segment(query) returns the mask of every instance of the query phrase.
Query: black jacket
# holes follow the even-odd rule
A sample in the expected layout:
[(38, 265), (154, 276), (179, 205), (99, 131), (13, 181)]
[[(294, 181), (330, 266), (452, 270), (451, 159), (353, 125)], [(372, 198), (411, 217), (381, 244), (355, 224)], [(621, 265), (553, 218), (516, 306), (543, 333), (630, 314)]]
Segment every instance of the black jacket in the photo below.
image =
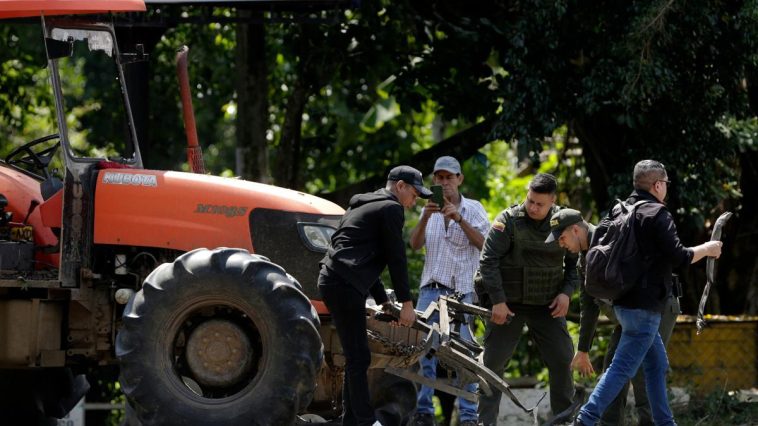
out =
[(614, 305), (635, 309), (641, 309), (662, 312), (667, 298), (672, 294), (672, 277), (673, 269), (690, 264), (694, 253), (692, 249), (684, 247), (679, 238), (673, 218), (667, 208), (648, 192), (643, 190), (635, 190), (626, 201), (632, 204), (640, 200), (650, 200), (650, 202), (639, 206), (636, 211), (635, 225), (634, 229), (641, 252), (645, 254), (645, 264), (640, 264), (638, 268), (644, 268), (646, 271), (636, 285), (620, 298), (614, 301)]
[(387, 265), (398, 302), (411, 301), (406, 254), (402, 233), (404, 222), (404, 210), (395, 195), (385, 189), (381, 189), (372, 193), (358, 194), (352, 197), (348, 208), (331, 240), (331, 247), (321, 262), (364, 295), (371, 294), (377, 303), (382, 303), (387, 300), (380, 277), (381, 273)]

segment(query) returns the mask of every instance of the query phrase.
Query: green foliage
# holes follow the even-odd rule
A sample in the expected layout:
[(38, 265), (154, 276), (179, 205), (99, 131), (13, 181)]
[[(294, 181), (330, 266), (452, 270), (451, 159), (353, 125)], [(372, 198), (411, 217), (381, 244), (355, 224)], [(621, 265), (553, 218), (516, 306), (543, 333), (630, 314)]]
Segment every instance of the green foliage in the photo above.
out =
[[(234, 155), (236, 143), (234, 135), (234, 121), (236, 117), (234, 78), (235, 58), (235, 39), (234, 26), (228, 23), (211, 23), (207, 24), (183, 23), (167, 30), (150, 53), (150, 87), (154, 95), (150, 96), (149, 137), (150, 141), (147, 166), (151, 168), (175, 170), (188, 170), (185, 153), (186, 139), (175, 67), (176, 52), (183, 45), (189, 46), (189, 77), (199, 142), (203, 149), (206, 168), (213, 174), (223, 174), (230, 169), (234, 169)], [(183, 14), (189, 19), (196, 18), (207, 12), (200, 8), (187, 8), (180, 11), (176, 9), (163, 10), (163, 13)], [(233, 10), (226, 8), (218, 8), (213, 11), (214, 16), (233, 17)]]
[[(119, 407), (125, 406), (126, 400), (118, 380), (118, 369), (113, 366), (94, 368), (88, 370), (86, 374), (91, 387), (85, 397), (87, 403), (109, 403)], [(92, 424), (114, 426), (123, 424), (125, 420), (125, 412), (123, 408), (118, 408), (110, 410), (86, 410), (85, 415), (86, 424)]]
[(0, 146), (0, 155), (4, 155), (14, 148), (34, 139), (51, 133), (50, 127), (54, 121), (54, 115), (50, 112), (55, 109), (49, 91), (45, 83), (48, 78), (48, 72), (42, 67), (45, 63), (40, 34), (40, 25), (5, 24), (0, 26), (0, 132), (3, 136), (3, 142)]
[[(648, 3), (630, 2), (599, 4), (569, 1), (546, 3), (497, 3), (417, 6), (417, 12), (425, 25), (445, 34), (444, 39), (428, 38), (428, 53), (414, 68), (399, 76), (397, 86), (421, 83), (447, 115), (456, 103), (470, 109), (496, 100), (498, 109), (478, 113), (484, 115), (498, 114), (495, 135), (505, 140), (514, 140), (539, 165), (542, 139), (565, 123), (578, 137), (596, 182), (593, 194), (602, 205), (610, 198), (629, 193), (629, 174), (635, 161), (654, 156), (666, 164), (678, 185), (671, 195), (672, 207), (700, 221), (724, 194), (710, 183), (734, 179), (735, 144), (724, 138), (715, 125), (723, 114), (745, 115), (747, 98), (742, 83), (745, 67), (755, 67), (758, 29), (754, 1), (731, 3), (701, 1), (685, 6), (669, 1)], [(476, 79), (470, 64), (495, 64), (486, 78)], [(455, 61), (458, 74), (439, 72)], [(463, 73), (470, 84), (457, 85), (457, 76)], [(460, 102), (473, 94), (479, 101)], [(470, 86), (471, 81), (485, 81), (489, 84)]]
[(734, 425), (752, 425), (758, 418), (758, 405), (753, 401), (740, 400), (734, 391), (716, 390), (703, 397), (694, 397), (687, 405), (685, 409), (675, 410), (676, 423), (683, 426), (693, 426), (707, 424)]
[(505, 143), (500, 142), (489, 144), (483, 151), (488, 159), (500, 159), (500, 161), (491, 161), (489, 165), (487, 185), (489, 192), (487, 199), (483, 200), (483, 205), (492, 218), (496, 217), (501, 211), (510, 206), (523, 202), (527, 192), (527, 187), (532, 175), (518, 176), (517, 159), (512, 147)]
[(754, 151), (758, 149), (758, 117), (753, 117), (742, 120), (732, 117), (730, 117), (717, 123), (716, 126), (728, 140), (734, 140), (741, 151)]
[[(305, 84), (313, 95), (308, 98), (307, 119), (303, 123), (303, 140), (300, 157), (304, 163), (301, 172), (305, 188), (310, 192), (330, 192), (347, 184), (368, 178), (430, 146), (436, 141), (434, 126), (442, 128), (441, 134), (454, 132), (466, 123), (447, 122), (433, 123), (439, 112), (438, 104), (430, 97), (418, 98), (418, 102), (410, 106), (396, 87), (397, 74), (415, 61), (416, 53), (424, 49), (419, 41), (406, 5), (402, 3), (363, 2), (358, 10), (345, 10), (338, 25), (326, 25), (315, 28), (308, 24), (297, 27), (271, 25), (271, 32), (280, 36), (277, 52), (283, 66), (273, 71), (271, 76), (282, 80), (286, 85)], [(281, 124), (284, 114), (276, 114), (274, 128)], [(274, 132), (275, 146), (279, 134)]]
[[(124, 406), (128, 403), (120, 385), (120, 382), (116, 381), (117, 382), (107, 383), (108, 388), (112, 396), (109, 402), (115, 405)], [(120, 409), (114, 409), (109, 412), (107, 420), (108, 424), (113, 426), (125, 424), (126, 418), (125, 411)]]

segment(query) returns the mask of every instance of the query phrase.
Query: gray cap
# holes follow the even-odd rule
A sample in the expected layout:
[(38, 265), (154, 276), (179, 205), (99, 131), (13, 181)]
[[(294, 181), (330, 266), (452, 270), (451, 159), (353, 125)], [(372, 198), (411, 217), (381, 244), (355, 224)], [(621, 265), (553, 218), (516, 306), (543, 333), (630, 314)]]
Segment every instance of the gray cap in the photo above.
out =
[(580, 222), (584, 220), (580, 212), (573, 209), (562, 209), (553, 214), (550, 220), (551, 231), (544, 243), (550, 243), (559, 239), (561, 234), (567, 227)]
[(387, 180), (390, 181), (398, 181), (400, 180), (415, 187), (418, 192), (420, 197), (427, 199), (431, 197), (432, 193), (429, 189), (425, 188), (423, 182), (423, 178), (421, 172), (414, 168), (406, 165), (402, 165), (394, 168), (389, 172)]
[(459, 162), (454, 157), (450, 156), (444, 156), (438, 158), (435, 163), (433, 173), (436, 173), (437, 171), (444, 170), (454, 174), (461, 174), (461, 167)]

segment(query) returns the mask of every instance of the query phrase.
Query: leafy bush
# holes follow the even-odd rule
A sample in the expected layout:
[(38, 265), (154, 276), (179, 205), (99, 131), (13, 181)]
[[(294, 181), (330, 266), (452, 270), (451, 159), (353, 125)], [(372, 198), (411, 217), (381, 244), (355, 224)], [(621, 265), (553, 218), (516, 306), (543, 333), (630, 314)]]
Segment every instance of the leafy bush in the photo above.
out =
[(741, 401), (733, 391), (728, 392), (721, 390), (716, 390), (701, 398), (691, 400), (686, 407), (675, 410), (675, 419), (680, 426), (715, 424), (722, 425), (755, 425), (758, 420), (758, 401)]

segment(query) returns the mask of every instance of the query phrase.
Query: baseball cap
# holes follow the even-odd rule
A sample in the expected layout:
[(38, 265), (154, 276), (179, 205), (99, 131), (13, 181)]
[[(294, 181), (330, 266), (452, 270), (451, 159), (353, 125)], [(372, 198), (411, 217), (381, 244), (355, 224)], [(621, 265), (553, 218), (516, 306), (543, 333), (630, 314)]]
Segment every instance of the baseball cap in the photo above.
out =
[(431, 191), (423, 186), (423, 178), (421, 172), (414, 168), (406, 165), (402, 165), (394, 168), (389, 172), (387, 180), (392, 181), (397, 181), (401, 180), (408, 184), (412, 185), (418, 192), (420, 197), (427, 199), (431, 197), (432, 193)]
[(569, 226), (583, 221), (583, 217), (579, 211), (572, 209), (562, 209), (552, 215), (550, 222), (551, 231), (544, 243), (550, 243), (556, 240), (558, 240), (562, 232)]
[(444, 170), (454, 174), (461, 174), (461, 167), (459, 162), (454, 157), (448, 156), (444, 156), (438, 158), (435, 163), (433, 173), (436, 173), (437, 171)]

